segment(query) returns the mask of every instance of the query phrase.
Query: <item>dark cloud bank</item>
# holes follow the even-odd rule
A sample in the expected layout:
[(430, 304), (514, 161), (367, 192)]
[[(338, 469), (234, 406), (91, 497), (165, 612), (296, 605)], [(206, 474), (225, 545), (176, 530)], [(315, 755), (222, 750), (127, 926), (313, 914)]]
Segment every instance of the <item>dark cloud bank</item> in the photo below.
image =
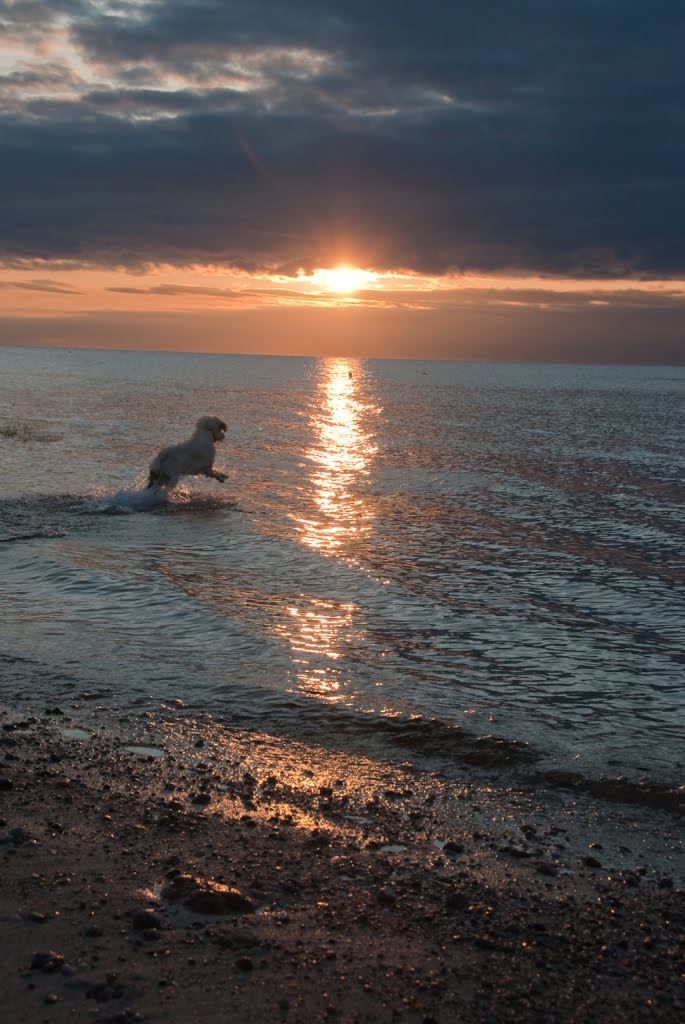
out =
[(80, 0), (0, 4), (0, 20), (10, 40), (46, 41), (62, 26), (94, 75), (86, 78), (67, 60), (29, 61), (5, 77), (0, 174), (0, 256), (63, 258), (112, 264), (219, 260), (250, 268), (325, 265), (348, 255), (370, 266), (425, 271), (527, 269), (550, 274), (680, 276), (685, 270), (683, 195), (685, 134), (682, 46), (685, 8), (680, 0), (649, 5), (628, 0), (580, 0), (467, 3), (429, 2), (411, 7), (383, 2), (172, 0), (156, 4), (93, 4)]

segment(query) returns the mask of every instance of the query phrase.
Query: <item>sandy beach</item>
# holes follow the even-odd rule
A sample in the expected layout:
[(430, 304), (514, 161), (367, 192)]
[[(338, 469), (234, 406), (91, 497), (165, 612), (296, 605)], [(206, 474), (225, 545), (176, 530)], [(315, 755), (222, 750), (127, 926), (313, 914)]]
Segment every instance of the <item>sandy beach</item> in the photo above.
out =
[(1, 717), (0, 830), (3, 983), (0, 996), (0, 1017), (9, 1024), (31, 1021), (265, 1022), (380, 1021), (422, 1024), (467, 1021), (674, 1021), (682, 1019), (685, 927), (681, 849), (674, 815), (601, 804), (577, 795), (498, 788), (481, 775), (456, 782), (394, 766), (186, 718), (180, 706), (154, 718), (48, 708), (22, 718), (5, 711)]

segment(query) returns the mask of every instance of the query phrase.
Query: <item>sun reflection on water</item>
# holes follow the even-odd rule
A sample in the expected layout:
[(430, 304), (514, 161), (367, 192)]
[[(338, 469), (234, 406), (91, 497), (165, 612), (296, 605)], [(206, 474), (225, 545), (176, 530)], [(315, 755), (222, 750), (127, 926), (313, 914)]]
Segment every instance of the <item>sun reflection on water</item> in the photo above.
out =
[(276, 633), (289, 643), (297, 682), (296, 689), (326, 700), (330, 703), (344, 703), (349, 697), (341, 685), (341, 667), (337, 664), (343, 657), (342, 642), (343, 636), (353, 640), (356, 626), (355, 619), (358, 609), (354, 603), (342, 603), (331, 600), (303, 595), (301, 607), (291, 605), (288, 609), (288, 617), (277, 624)]
[[(338, 556), (354, 562), (356, 547), (372, 530), (373, 512), (359, 485), (367, 474), (377, 449), (366, 424), (377, 410), (363, 398), (364, 367), (355, 360), (332, 359), (321, 362), (317, 392), (310, 419), (314, 440), (305, 455), (310, 471), (305, 483), (310, 489), (308, 513), (294, 518), (301, 542), (326, 556)], [(298, 690), (335, 703), (353, 699), (353, 694), (344, 685), (345, 675), (342, 661), (360, 635), (359, 610), (357, 603), (337, 600), (327, 595), (302, 595), (299, 601), (288, 608), (288, 614), (279, 624), (277, 633), (289, 642), (293, 654)]]
[(333, 359), (321, 363), (321, 372), (314, 410), (310, 420), (314, 435), (314, 442), (306, 453), (306, 458), (312, 469), (309, 480), (312, 486), (313, 515), (296, 519), (303, 542), (325, 554), (337, 554), (344, 547), (349, 548), (369, 533), (372, 523), (372, 512), (357, 488), (360, 479), (368, 474), (371, 462), (377, 450), (372, 437), (365, 427), (365, 422), (376, 410), (362, 399), (363, 367), (355, 360)]

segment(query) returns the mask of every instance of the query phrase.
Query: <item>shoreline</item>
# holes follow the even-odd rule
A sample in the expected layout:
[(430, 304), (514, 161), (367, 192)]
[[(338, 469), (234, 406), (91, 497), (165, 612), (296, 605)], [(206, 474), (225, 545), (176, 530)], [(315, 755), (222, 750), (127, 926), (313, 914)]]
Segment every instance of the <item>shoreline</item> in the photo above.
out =
[(672, 1021), (684, 1015), (685, 905), (682, 844), (676, 815), (596, 801), (592, 796), (497, 781), (484, 773), (468, 771), (459, 782), (401, 765), (353, 756), (185, 716), (154, 717), (97, 710), (75, 720), (56, 708), (22, 716), (0, 709), (0, 908), (5, 984), (0, 992), (0, 1016), (9, 1024), (32, 1021), (181, 1022), (395, 1022), (448, 1024), (453, 1021)]

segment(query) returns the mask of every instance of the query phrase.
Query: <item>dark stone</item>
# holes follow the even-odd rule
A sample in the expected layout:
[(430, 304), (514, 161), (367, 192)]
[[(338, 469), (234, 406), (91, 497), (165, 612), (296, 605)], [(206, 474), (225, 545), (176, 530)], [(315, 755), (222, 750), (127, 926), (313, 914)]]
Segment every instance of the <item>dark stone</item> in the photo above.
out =
[(253, 963), (252, 959), (248, 956), (241, 956), (236, 962), (236, 967), (241, 970), (248, 971), (253, 971)]
[(141, 932), (154, 929), (158, 930), (162, 928), (164, 924), (163, 919), (154, 911), (150, 909), (144, 909), (135, 912), (132, 917), (132, 925), (135, 930)]
[(535, 867), (538, 873), (546, 876), (555, 877), (558, 873), (558, 869), (555, 864), (548, 862), (541, 862)]
[(52, 951), (42, 951), (34, 954), (30, 967), (31, 970), (39, 970), (45, 973), (54, 973), (61, 969), (65, 962), (65, 958), (59, 953)]
[(35, 842), (33, 835), (26, 830), (20, 827), (16, 827), (10, 830), (9, 834), (14, 845), (17, 846), (21, 845), (25, 843)]
[(457, 842), (450, 840), (445, 843), (443, 847), (443, 851), (447, 853), (456, 854), (460, 854), (464, 852), (465, 847), (461, 844)]
[(446, 897), (445, 904), (448, 910), (454, 911), (467, 909), (469, 905), (469, 898), (463, 892), (452, 892)]
[(252, 901), (236, 889), (197, 879), (189, 874), (179, 874), (169, 881), (162, 889), (162, 897), (172, 902), (180, 903), (187, 909), (196, 913), (221, 916), (239, 913), (251, 913), (255, 909)]
[(0, 777), (0, 791), (7, 791), (13, 788), (13, 782), (9, 778), (5, 777)]
[(531, 852), (527, 849), (523, 847), (508, 844), (500, 848), (501, 852), (518, 859), (527, 858), (531, 857)]
[(124, 993), (123, 986), (116, 981), (116, 976), (108, 976), (107, 980), (96, 984), (89, 988), (85, 994), (87, 998), (94, 999), (99, 1002), (106, 1002), (112, 999), (117, 999), (122, 997)]

